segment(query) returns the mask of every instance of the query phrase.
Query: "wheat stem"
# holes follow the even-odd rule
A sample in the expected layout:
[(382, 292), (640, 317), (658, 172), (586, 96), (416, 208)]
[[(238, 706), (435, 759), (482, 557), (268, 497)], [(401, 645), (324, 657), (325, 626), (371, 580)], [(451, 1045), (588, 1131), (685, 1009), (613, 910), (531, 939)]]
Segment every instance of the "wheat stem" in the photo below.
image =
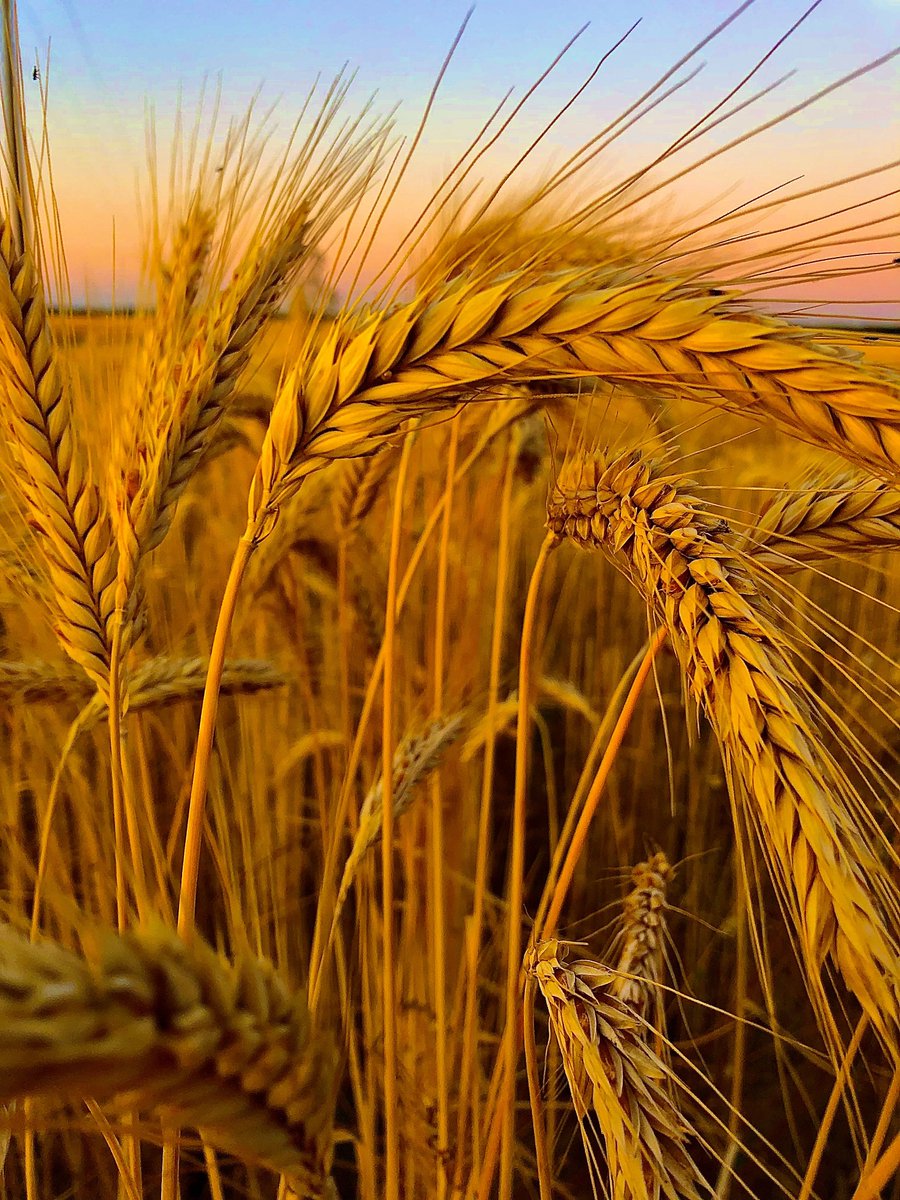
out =
[(532, 680), (533, 643), (541, 586), (549, 556), (560, 542), (554, 533), (548, 533), (543, 540), (530, 580), (522, 620), (515, 764), (515, 777), (507, 893), (507, 973), (505, 999), (505, 1022), (501, 1048), (504, 1082), (499, 1094), (503, 1115), (499, 1200), (511, 1200), (513, 1181), (513, 1153), (515, 1141), (515, 1085), (519, 1043), (520, 981), (522, 970), (522, 917), (524, 882), (525, 818)]
[(218, 710), (219, 695), (227, 646), (241, 582), (254, 546), (253, 530), (249, 527), (238, 543), (223, 596), (212, 645), (198, 731), (185, 837), (178, 911), (178, 930), (186, 937), (193, 930), (205, 814), (208, 775)]
[(554, 887), (545, 919), (535, 931), (534, 941), (554, 937), (561, 914), (598, 805), (605, 789), (606, 783), (625, 737), (639, 699), (668, 631), (661, 627), (654, 634), (631, 685), (582, 809), (565, 858)]

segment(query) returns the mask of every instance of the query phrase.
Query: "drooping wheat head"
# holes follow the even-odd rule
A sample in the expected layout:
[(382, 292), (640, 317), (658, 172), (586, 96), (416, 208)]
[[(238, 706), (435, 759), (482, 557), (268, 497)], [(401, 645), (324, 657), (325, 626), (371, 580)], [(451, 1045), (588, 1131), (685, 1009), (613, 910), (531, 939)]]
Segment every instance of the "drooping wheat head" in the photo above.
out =
[(535, 980), (548, 1008), (551, 1028), (559, 1048), (589, 1161), (593, 1162), (595, 1153), (590, 1143), (595, 1121), (602, 1138), (608, 1173), (608, 1193), (616, 1200), (695, 1200), (700, 1197), (703, 1180), (686, 1147), (688, 1128), (673, 1099), (671, 1071), (647, 1044), (645, 1025), (617, 993), (617, 972), (589, 959), (570, 960), (568, 946), (554, 938), (531, 947), (525, 957), (525, 969)]
[(42, 1094), (57, 1099), (116, 1100), (133, 1110), (161, 1109), (167, 1120), (197, 1127), (210, 1144), (283, 1173), (300, 1196), (321, 1196), (329, 1169), (334, 1118), (336, 1051), (326, 1031), (311, 1026), (302, 991), (289, 988), (268, 963), (243, 954), (230, 964), (196, 937), (189, 946), (163, 928), (119, 936), (103, 932), (93, 961), (53, 943), (32, 944), (8, 927), (0, 927), (0, 1101)]
[(839, 354), (798, 328), (748, 311), (735, 300), (673, 278), (611, 283), (603, 272), (571, 271), (462, 277), (429, 288), (413, 300), (376, 314), (363, 310), (335, 323), (323, 340), (296, 363), (278, 394), (251, 492), (250, 518), (257, 537), (266, 517), (309, 474), (331, 460), (373, 453), (412, 416), (433, 415), (463, 399), (489, 397), (489, 384), (589, 377), (700, 399), (780, 427), (812, 443), (832, 449), (891, 479), (900, 465), (900, 378)]
[(574, 456), (563, 465), (548, 500), (548, 527), (584, 547), (602, 549), (629, 577), (647, 602), (653, 619), (666, 625), (690, 695), (707, 716), (718, 739), (738, 803), (746, 802), (776, 887), (794, 926), (816, 1012), (828, 1026), (828, 1008), (819, 977), (829, 957), (887, 1043), (896, 1050), (900, 975), (896, 888), (869, 831), (860, 823), (850, 787), (827, 752), (808, 697), (784, 639), (760, 597), (744, 555), (735, 553), (726, 523), (706, 514), (681, 477), (656, 467), (638, 450), (621, 453)]

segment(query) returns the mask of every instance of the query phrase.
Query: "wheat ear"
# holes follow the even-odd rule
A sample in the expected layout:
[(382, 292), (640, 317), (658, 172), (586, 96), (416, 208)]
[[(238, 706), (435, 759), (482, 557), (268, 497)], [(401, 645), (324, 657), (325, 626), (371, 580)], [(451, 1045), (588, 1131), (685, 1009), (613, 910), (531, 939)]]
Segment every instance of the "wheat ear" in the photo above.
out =
[(157, 429), (145, 430), (146, 464), (133, 495), (126, 496), (119, 528), (119, 565), (116, 603), (123, 608), (133, 593), (142, 558), (160, 544), (169, 529), (178, 500), (212, 442), (256, 340), (266, 321), (276, 312), (290, 282), (302, 262), (308, 242), (306, 207), (302, 206), (289, 216), (269, 252), (253, 251), (242, 264), (233, 281), (212, 304), (209, 313), (202, 314), (186, 346), (178, 347), (182, 360), (169, 364), (169, 377), (162, 380), (169, 389), (171, 376), (178, 381)]
[(631, 887), (625, 899), (617, 939), (619, 950), (616, 967), (619, 977), (612, 987), (613, 993), (655, 1029), (662, 1031), (660, 984), (663, 982), (666, 896), (666, 889), (674, 873), (665, 853), (657, 852), (646, 861), (638, 863), (632, 870)]
[(8, 224), (0, 224), (0, 335), (3, 423), (15, 466), (14, 476), (29, 522), (39, 535), (52, 582), (52, 603), (57, 636), (66, 653), (85, 670), (100, 689), (108, 688), (110, 650), (108, 628), (111, 606), (103, 601), (104, 591), (115, 576), (115, 549), (110, 524), (87, 460), (76, 438), (70, 403), (56, 359), (39, 276), (31, 255), (15, 256)]
[(593, 1149), (587, 1144), (590, 1127), (587, 1116), (593, 1113), (603, 1138), (609, 1177), (609, 1194), (617, 1200), (696, 1200), (707, 1189), (686, 1148), (688, 1128), (672, 1097), (670, 1068), (646, 1045), (644, 1024), (616, 993), (617, 972), (589, 959), (569, 961), (567, 945), (554, 939), (535, 944), (525, 956), (525, 971), (534, 978), (548, 1008), (551, 1028), (558, 1044), (589, 1161), (594, 1161)]
[(700, 286), (662, 279), (602, 286), (584, 272), (565, 271), (534, 281), (531, 275), (455, 279), (385, 313), (362, 314), (334, 326), (322, 343), (291, 370), (276, 400), (252, 490), (250, 508), (258, 533), (264, 514), (305, 477), (331, 459), (372, 453), (410, 416), (431, 412), (472, 395), (491, 381), (523, 382), (562, 377), (596, 376), (625, 385), (649, 385), (662, 394), (685, 394), (782, 427), (792, 434), (856, 460), (877, 473), (895, 477), (900, 463), (900, 384), (897, 377), (832, 352), (805, 332), (773, 319), (758, 316)]
[(658, 620), (665, 622), (691, 694), (710, 720), (733, 778), (747, 795), (770, 871), (794, 921), (812, 995), (820, 1014), (828, 1013), (819, 978), (825, 959), (831, 957), (877, 1029), (896, 1047), (900, 972), (895, 920), (883, 914), (897, 914), (896, 888), (854, 815), (846, 785), (823, 748), (805, 692), (782, 639), (766, 611), (745, 562), (732, 548), (725, 523), (705, 515), (679, 476), (661, 474), (638, 450), (609, 457), (597, 454), (565, 463), (550, 496), (549, 528), (585, 547), (602, 549), (628, 574)]
[[(439, 763), (445, 751), (460, 734), (464, 724), (463, 714), (437, 718), (417, 733), (409, 733), (404, 736), (394, 753), (392, 794), (393, 812), (395, 821), (410, 807), (415, 789)], [(382, 778), (378, 778), (369, 790), (360, 809), (359, 822), (351, 851), (344, 866), (332, 924), (337, 922), (361, 863), (370, 849), (375, 845), (381, 835), (383, 824)]]
[(374, 455), (351, 460), (345, 464), (335, 498), (335, 522), (338, 533), (345, 537), (357, 530), (374, 506), (385, 482), (396, 464), (396, 455), (388, 449)]
[(52, 943), (33, 944), (8, 927), (0, 927), (0, 1102), (32, 1095), (119, 1101), (133, 1110), (159, 1108), (168, 1120), (198, 1127), (210, 1144), (283, 1173), (302, 1196), (320, 1196), (329, 1167), (334, 1111), (335, 1048), (327, 1035), (311, 1026), (302, 992), (289, 989), (269, 964), (246, 955), (229, 964), (195, 936), (188, 946), (163, 928), (119, 936), (103, 933), (94, 962)]
[[(106, 699), (92, 688), (83, 675), (64, 671), (57, 663), (0, 661), (0, 704), (58, 703), (69, 701), (90, 701), (81, 717), (88, 727), (106, 714)], [(162, 656), (138, 665), (131, 676), (129, 710), (133, 712), (160, 707), (183, 699), (199, 699), (202, 695), (208, 660), (196, 657), (180, 659)], [(234, 695), (248, 694), (286, 685), (287, 679), (270, 661), (254, 659), (231, 659), (226, 661), (223, 672), (222, 693)]]
[(745, 537), (746, 548), (756, 562), (781, 572), (813, 564), (824, 558), (851, 554), (856, 555), (900, 547), (900, 490), (876, 479), (855, 473), (842, 472), (810, 482), (808, 487), (787, 489), (771, 499)]

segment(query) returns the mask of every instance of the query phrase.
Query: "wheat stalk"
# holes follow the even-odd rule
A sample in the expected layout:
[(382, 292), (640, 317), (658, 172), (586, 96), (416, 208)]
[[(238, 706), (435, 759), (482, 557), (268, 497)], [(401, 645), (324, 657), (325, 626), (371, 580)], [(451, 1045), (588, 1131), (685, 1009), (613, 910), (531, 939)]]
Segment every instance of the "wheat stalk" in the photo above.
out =
[(638, 450), (611, 456), (597, 454), (564, 463), (548, 502), (549, 528), (585, 547), (602, 549), (626, 572), (659, 620), (665, 622), (692, 696), (709, 718), (730, 771), (747, 795), (771, 872), (795, 923), (812, 996), (820, 1015), (828, 1012), (818, 976), (830, 955), (876, 1028), (896, 1047), (900, 961), (896, 936), (897, 890), (856, 818), (845, 783), (817, 737), (816, 722), (781, 636), (768, 616), (742, 556), (729, 543), (726, 524), (704, 514), (680, 477), (659, 472)]
[(52, 582), (51, 600), (57, 637), (66, 653), (83, 668), (102, 691), (108, 687), (110, 651), (109, 626), (112, 608), (103, 595), (115, 573), (115, 547), (107, 514), (75, 432), (70, 402), (61, 376), (49, 326), (40, 279), (32, 255), (16, 256), (6, 221), (0, 228), (0, 352), (3, 424), (15, 467), (14, 476), (31, 527), (38, 533)]
[(311, 1027), (302, 992), (288, 988), (269, 963), (244, 955), (229, 964), (195, 936), (189, 946), (162, 928), (119, 936), (103, 933), (94, 962), (53, 943), (32, 944), (8, 927), (0, 927), (0, 1103), (31, 1095), (117, 1101), (135, 1110), (159, 1107), (167, 1119), (198, 1127), (209, 1143), (283, 1173), (302, 1196), (320, 1196), (329, 1167), (334, 1114), (335, 1048), (324, 1031)]
[(525, 955), (525, 971), (535, 980), (547, 1005), (551, 1028), (559, 1047), (589, 1161), (594, 1161), (589, 1141), (588, 1114), (594, 1114), (604, 1142), (609, 1178), (609, 1194), (616, 1200), (697, 1200), (706, 1187), (686, 1148), (688, 1128), (671, 1097), (671, 1069), (646, 1045), (644, 1025), (617, 993), (617, 972), (589, 959), (569, 960), (567, 946), (554, 938), (534, 945)]
[(530, 274), (455, 279), (385, 313), (361, 314), (336, 324), (319, 346), (295, 365), (278, 394), (251, 492), (250, 512), (256, 538), (268, 514), (303, 478), (332, 459), (372, 453), (412, 415), (432, 414), (494, 381), (524, 382), (554, 377), (595, 376), (625, 385), (650, 385), (662, 394), (684, 394), (769, 422), (892, 478), (900, 465), (900, 386), (896, 378), (835, 353), (801, 330), (741, 309), (735, 302), (677, 280), (656, 279), (604, 286), (583, 272), (564, 271), (535, 282)]

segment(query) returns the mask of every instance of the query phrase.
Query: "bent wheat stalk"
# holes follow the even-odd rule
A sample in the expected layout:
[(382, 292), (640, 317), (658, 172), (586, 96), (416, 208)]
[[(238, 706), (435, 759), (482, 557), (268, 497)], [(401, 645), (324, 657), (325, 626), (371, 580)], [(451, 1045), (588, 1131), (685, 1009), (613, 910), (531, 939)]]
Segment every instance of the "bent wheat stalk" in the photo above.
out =
[(311, 1025), (302, 992), (288, 988), (269, 963), (244, 955), (231, 965), (195, 937), (190, 948), (165, 929), (101, 936), (99, 956), (92, 962), (53, 943), (32, 944), (8, 927), (0, 927), (0, 1103), (31, 1095), (117, 1101), (133, 1110), (159, 1108), (168, 1119), (197, 1127), (210, 1144), (283, 1173), (301, 1196), (321, 1196), (329, 1168), (334, 1116), (336, 1053), (331, 1038)]
[(549, 529), (585, 547), (601, 549), (627, 574), (669, 633), (692, 696), (709, 718), (732, 778), (746, 796), (771, 873), (795, 925), (811, 996), (821, 1018), (829, 1015), (820, 975), (829, 956), (888, 1045), (897, 1050), (900, 955), (896, 935), (898, 906), (897, 889), (854, 813), (848, 785), (823, 748), (803, 686), (782, 639), (764, 607), (743, 556), (731, 548), (725, 523), (705, 515), (679, 476), (661, 474), (638, 450), (608, 457), (601, 453), (564, 464), (547, 504)]

